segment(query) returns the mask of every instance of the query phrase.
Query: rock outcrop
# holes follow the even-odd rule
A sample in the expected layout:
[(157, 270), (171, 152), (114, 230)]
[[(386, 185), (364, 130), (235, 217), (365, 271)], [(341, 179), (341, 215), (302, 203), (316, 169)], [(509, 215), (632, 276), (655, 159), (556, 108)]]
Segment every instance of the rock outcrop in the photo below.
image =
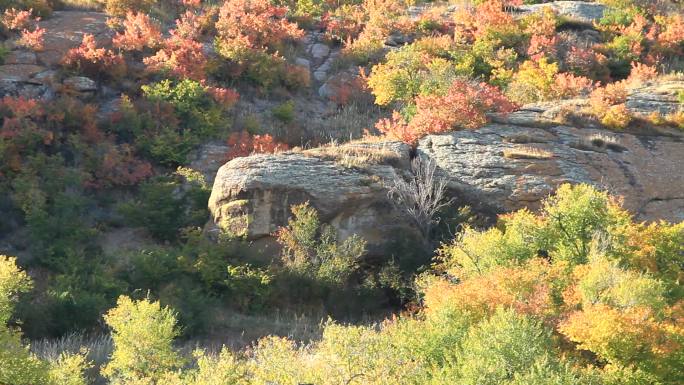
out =
[(57, 11), (52, 13), (50, 17), (39, 22), (39, 27), (45, 29), (44, 42), (44, 49), (36, 53), (16, 46), (8, 55), (0, 66), (0, 97), (8, 95), (49, 100), (64, 87), (77, 92), (83, 92), (90, 95), (96, 90), (95, 82), (91, 79), (79, 76), (68, 79), (63, 83), (59, 82), (59, 65), (66, 53), (71, 49), (80, 45), (85, 34), (90, 34), (94, 36), (99, 45), (110, 45), (113, 32), (106, 24), (107, 15), (98, 12), (64, 11)]
[(407, 227), (406, 222), (388, 200), (385, 185), (407, 166), (409, 159), (409, 147), (401, 143), (382, 143), (365, 145), (350, 145), (309, 151), (270, 155), (256, 155), (234, 159), (220, 168), (215, 179), (209, 204), (215, 223), (224, 230), (235, 234), (246, 235), (251, 239), (268, 237), (281, 226), (286, 225), (291, 214), (290, 209), (291, 205), (308, 202), (318, 210), (322, 220), (336, 227), (342, 239), (353, 234), (363, 234), (371, 249), (384, 245), (388, 240), (387, 235)]
[[(675, 222), (684, 221), (684, 132), (675, 129), (645, 130), (637, 126), (618, 132), (597, 128), (589, 120), (580, 124), (563, 123), (567, 110), (578, 112), (587, 105), (587, 100), (579, 99), (527, 106), (505, 117), (495, 117), (494, 122), (482, 128), (428, 136), (422, 139), (415, 150), (415, 155), (433, 159), (440, 174), (447, 179), (449, 189), (457, 205), (471, 205), (476, 213), (488, 216), (525, 207), (533, 209), (561, 183), (589, 183), (624, 197), (624, 205), (640, 220), (667, 220)], [(247, 235), (251, 239), (266, 238), (279, 227), (287, 223), (290, 205), (307, 201), (320, 211), (323, 220), (337, 227), (343, 235), (362, 234), (372, 247), (381, 247), (410, 222), (388, 201), (386, 183), (397, 176), (408, 175), (410, 147), (397, 143), (356, 144), (273, 155), (257, 155), (233, 160), (221, 167), (216, 177), (209, 206), (215, 223), (226, 230)], [(646, 86), (632, 92), (628, 103), (633, 109), (646, 115), (654, 110), (664, 113), (683, 108), (676, 95), (684, 88), (684, 82), (675, 80)], [(382, 151), (384, 155), (363, 153), (369, 150)], [(355, 152), (348, 148), (363, 149)]]
[(418, 153), (434, 160), (460, 202), (472, 205), (477, 211), (485, 213), (499, 213), (527, 207), (537, 209), (541, 200), (562, 183), (589, 183), (624, 197), (624, 205), (640, 219), (684, 221), (684, 144), (681, 137), (641, 136), (623, 133), (607, 133), (603, 130), (558, 126), (547, 128), (524, 127), (502, 124), (492, 124), (476, 131), (462, 131), (441, 135), (431, 135), (420, 141)]
[(583, 1), (554, 1), (554, 2), (525, 5), (520, 6), (517, 10), (525, 13), (538, 12), (546, 7), (550, 7), (558, 16), (563, 17), (566, 21), (583, 24), (590, 25), (594, 22), (599, 21), (603, 16), (606, 6), (602, 4)]

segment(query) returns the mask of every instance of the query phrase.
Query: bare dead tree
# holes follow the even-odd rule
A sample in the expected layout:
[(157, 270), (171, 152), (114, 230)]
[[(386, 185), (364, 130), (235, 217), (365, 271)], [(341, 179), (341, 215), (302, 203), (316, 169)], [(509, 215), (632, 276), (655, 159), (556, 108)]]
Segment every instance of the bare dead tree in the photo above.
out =
[(438, 177), (435, 173), (437, 166), (435, 162), (428, 158), (416, 157), (411, 164), (412, 177), (408, 181), (398, 175), (394, 179), (388, 189), (388, 197), (396, 206), (412, 218), (427, 241), (433, 226), (437, 222), (436, 215), (440, 209), (450, 204), (452, 200), (446, 200), (445, 196), (447, 183), (445, 178)]

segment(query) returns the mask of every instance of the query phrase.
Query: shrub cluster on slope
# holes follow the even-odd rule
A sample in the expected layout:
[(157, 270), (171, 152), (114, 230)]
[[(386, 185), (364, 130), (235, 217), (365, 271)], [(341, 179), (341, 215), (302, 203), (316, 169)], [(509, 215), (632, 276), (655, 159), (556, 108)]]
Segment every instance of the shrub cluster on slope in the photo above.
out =
[[(134, 300), (123, 296), (104, 317), (112, 332), (115, 352), (101, 373), (113, 384), (146, 383), (198, 384), (219, 383), (254, 384), (341, 384), (444, 384), (455, 383), (478, 384), (678, 384), (684, 379), (682, 314), (681, 258), (684, 242), (684, 223), (635, 223), (614, 198), (587, 185), (565, 185), (546, 201), (539, 215), (524, 210), (502, 216), (497, 227), (482, 231), (467, 229), (450, 244), (442, 245), (434, 272), (423, 274), (418, 282), (422, 292), (422, 306), (419, 312), (394, 318), (373, 326), (347, 326), (328, 321), (321, 339), (304, 345), (276, 336), (264, 338), (247, 351), (234, 353), (224, 348), (217, 356), (198, 349), (191, 358), (184, 356), (172, 345), (180, 330), (174, 311), (148, 299)], [(325, 240), (314, 239), (315, 221), (291, 223), (281, 236), (288, 246), (284, 256), (293, 269), (310, 271), (301, 258), (337, 269), (344, 265), (334, 259), (317, 259), (308, 254), (314, 249), (319, 258), (327, 254)], [(5, 334), (13, 340), (13, 349), (25, 353), (9, 358), (23, 362), (0, 375), (31, 379), (16, 383), (50, 383), (35, 367), (60, 368), (60, 363), (45, 363), (28, 354), (15, 336), (17, 332), (2, 325)], [(31, 281), (17, 269), (12, 259), (0, 259), (0, 299), (5, 298), (4, 322), (9, 318), (15, 293), (27, 290)], [(69, 372), (77, 379), (84, 370), (87, 360), (79, 359)], [(311, 214), (305, 205), (295, 209), (299, 221)]]

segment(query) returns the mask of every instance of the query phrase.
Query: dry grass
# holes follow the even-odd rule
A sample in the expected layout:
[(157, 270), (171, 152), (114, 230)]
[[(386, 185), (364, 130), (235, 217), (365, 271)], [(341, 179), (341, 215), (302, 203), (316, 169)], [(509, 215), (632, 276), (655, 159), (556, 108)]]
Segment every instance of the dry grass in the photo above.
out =
[(79, 333), (69, 333), (59, 338), (53, 339), (43, 339), (32, 342), (30, 347), (32, 352), (39, 357), (49, 361), (54, 361), (64, 352), (73, 353), (77, 353), (85, 348), (88, 353), (88, 359), (92, 361), (97, 367), (107, 362), (113, 349), (111, 337), (107, 334), (94, 336), (89, 336)]
[(550, 159), (554, 156), (552, 152), (537, 148), (526, 146), (523, 146), (514, 148), (503, 150), (503, 157), (510, 159)]
[(351, 103), (340, 108), (334, 113), (322, 120), (319, 125), (313, 127), (313, 133), (316, 138), (326, 138), (334, 140), (342, 140), (347, 141), (353, 139), (361, 138), (364, 134), (364, 130), (371, 129), (375, 124), (379, 118), (383, 116), (383, 112), (372, 104), (361, 106), (356, 103)]
[(400, 161), (400, 156), (394, 151), (388, 148), (381, 146), (374, 146), (371, 144), (355, 143), (351, 143), (340, 145), (334, 142), (328, 145), (303, 151), (303, 154), (316, 157), (327, 160), (331, 160), (340, 165), (347, 168), (365, 168), (370, 165), (385, 164), (394, 164)]
[(68, 10), (91, 11), (102, 11), (104, 8), (104, 1), (92, 0), (58, 0), (55, 4), (55, 10)]

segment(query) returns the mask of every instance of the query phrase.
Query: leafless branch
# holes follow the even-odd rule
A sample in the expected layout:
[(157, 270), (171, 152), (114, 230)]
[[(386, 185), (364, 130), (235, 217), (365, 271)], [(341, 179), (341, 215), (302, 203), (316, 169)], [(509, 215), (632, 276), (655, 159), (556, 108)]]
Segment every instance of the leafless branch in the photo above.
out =
[(395, 177), (388, 190), (388, 197), (394, 204), (412, 218), (427, 240), (433, 225), (437, 222), (436, 215), (440, 209), (450, 204), (452, 200), (446, 200), (445, 196), (447, 184), (446, 179), (434, 175), (437, 167), (434, 161), (420, 157), (416, 157), (411, 164), (412, 177), (407, 181), (400, 176)]

